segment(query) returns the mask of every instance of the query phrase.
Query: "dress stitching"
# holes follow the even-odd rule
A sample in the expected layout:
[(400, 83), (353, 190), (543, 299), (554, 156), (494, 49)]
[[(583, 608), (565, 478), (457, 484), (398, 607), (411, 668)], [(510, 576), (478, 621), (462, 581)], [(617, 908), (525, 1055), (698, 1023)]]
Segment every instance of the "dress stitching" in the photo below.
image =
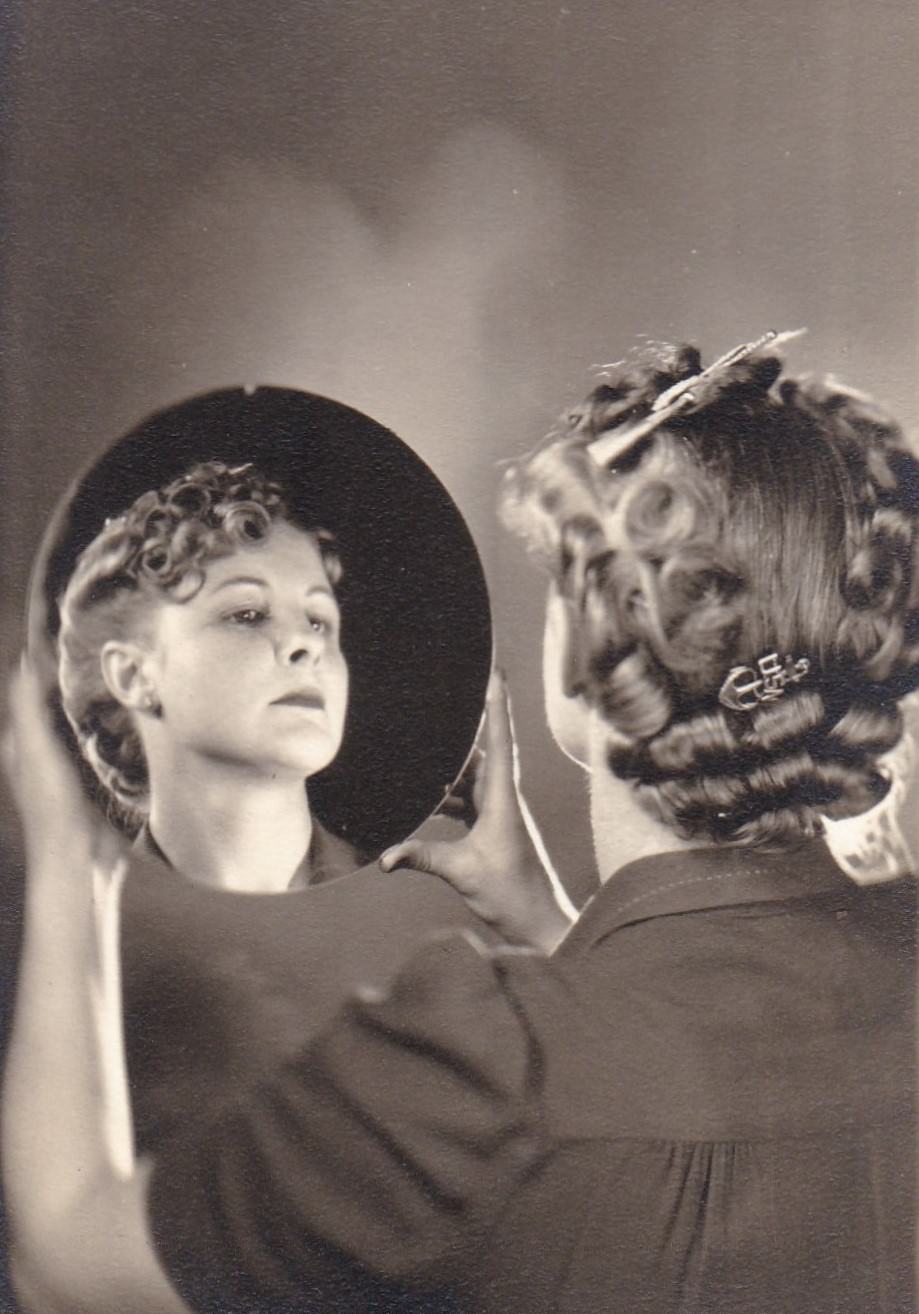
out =
[(617, 911), (620, 912), (660, 895), (685, 886), (719, 880), (735, 874), (734, 872), (719, 872), (684, 879), (666, 884), (649, 891), (645, 891), (620, 905)]

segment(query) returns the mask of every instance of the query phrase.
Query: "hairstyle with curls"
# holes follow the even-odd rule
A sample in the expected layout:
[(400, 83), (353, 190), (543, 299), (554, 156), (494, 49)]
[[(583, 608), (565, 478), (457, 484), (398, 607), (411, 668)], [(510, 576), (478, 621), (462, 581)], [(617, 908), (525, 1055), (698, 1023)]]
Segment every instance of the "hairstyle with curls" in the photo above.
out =
[[(896, 425), (867, 398), (826, 381), (781, 379), (782, 361), (762, 349), (692, 385), (692, 399), (629, 448), (607, 468), (587, 450), (601, 435), (647, 418), (658, 395), (702, 369), (696, 349), (665, 349), (594, 392), (535, 453), (509, 470), (501, 504), (505, 521), (547, 566), (569, 608), (581, 693), (609, 726), (608, 767), (631, 784), (643, 806), (685, 838), (776, 848), (790, 847), (822, 830), (820, 817), (852, 816), (874, 805), (888, 789), (877, 758), (896, 744), (903, 728), (897, 701), (919, 684), (919, 548), (919, 468)], [(729, 670), (771, 652), (809, 658), (810, 673), (775, 700), (741, 713), (720, 705), (717, 695)]]
[[(144, 493), (122, 514), (110, 520), (80, 555), (60, 602), (59, 679), (62, 707), (84, 756), (105, 790), (113, 819), (127, 828), (139, 826), (148, 811), (148, 770), (132, 713), (112, 696), (102, 675), (101, 652), (106, 641), (135, 637), (151, 602), (164, 596), (179, 602), (190, 600), (203, 584), (206, 563), (244, 546), (256, 546), (266, 538), (274, 522), (293, 520), (280, 487), (249, 465), (231, 467), (216, 461), (198, 464), (161, 489)], [(333, 587), (341, 580), (341, 566), (334, 540), (325, 530), (311, 529)]]

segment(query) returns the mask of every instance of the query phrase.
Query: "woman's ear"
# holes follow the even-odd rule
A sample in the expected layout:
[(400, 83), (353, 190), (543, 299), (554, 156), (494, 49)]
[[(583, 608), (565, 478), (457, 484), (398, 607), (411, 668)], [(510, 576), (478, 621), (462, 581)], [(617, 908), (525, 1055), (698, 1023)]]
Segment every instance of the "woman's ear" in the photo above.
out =
[(560, 749), (580, 765), (587, 768), (589, 763), (591, 710), (585, 696), (584, 659), (580, 644), (581, 637), (571, 605), (553, 584), (547, 598), (543, 648), (543, 677), (546, 714), (550, 730)]
[(110, 640), (104, 644), (100, 656), (102, 675), (109, 692), (122, 706), (137, 711), (157, 714), (160, 708), (148, 669), (148, 654), (140, 644), (130, 641)]

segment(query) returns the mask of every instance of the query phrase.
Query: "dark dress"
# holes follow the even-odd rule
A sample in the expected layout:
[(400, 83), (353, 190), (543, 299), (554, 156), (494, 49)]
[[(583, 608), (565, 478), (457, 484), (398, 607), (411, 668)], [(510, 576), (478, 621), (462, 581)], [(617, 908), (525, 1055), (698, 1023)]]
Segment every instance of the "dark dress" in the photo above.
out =
[(841, 875), (821, 843), (787, 857), (724, 849), (665, 855), (628, 865), (601, 889), (554, 959), (481, 949), (462, 936), (422, 950), (387, 997), (353, 1001), (318, 1040), (244, 1092), (211, 1125), (194, 1127), (164, 1150), (151, 1180), (150, 1212), (160, 1259), (192, 1308), (210, 1314), (398, 1310), (417, 1293), (422, 1308), (515, 1314), (900, 1314), (913, 1309), (913, 889), (910, 882), (861, 890)]
[(382, 873), (376, 865), (364, 864), (356, 850), (315, 823), (312, 844), (288, 891), (276, 894), (234, 893), (201, 886), (172, 870), (150, 837), (142, 832), (124, 891), (122, 910), (122, 966), (126, 1048), (136, 1144), (139, 1153), (154, 1152), (166, 1139), (198, 1117), (213, 1117), (263, 1074), (299, 1050), (358, 988), (385, 988), (420, 944), (436, 931), (478, 925), (459, 896), (441, 882), (407, 872)]

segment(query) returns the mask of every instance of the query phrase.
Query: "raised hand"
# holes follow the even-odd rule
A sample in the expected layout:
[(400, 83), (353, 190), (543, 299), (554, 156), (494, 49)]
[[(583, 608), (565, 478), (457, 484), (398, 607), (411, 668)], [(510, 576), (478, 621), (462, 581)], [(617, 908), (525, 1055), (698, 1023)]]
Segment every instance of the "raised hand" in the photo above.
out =
[(72, 870), (84, 856), (96, 863), (114, 863), (121, 851), (117, 838), (85, 798), (76, 769), (52, 725), (49, 704), (50, 677), (38, 658), (25, 654), (9, 685), (8, 718), (3, 741), (4, 766), (20, 817), (31, 877), (65, 865)]
[[(74, 1012), (80, 1024), (86, 1023), (83, 1040), (94, 1045), (93, 1093), (99, 1096), (99, 1123), (110, 1161), (117, 1171), (126, 1172), (133, 1160), (130, 1118), (121, 1069), (121, 1013), (118, 926), (120, 890), (125, 871), (123, 844), (85, 797), (75, 767), (52, 725), (48, 697), (54, 678), (52, 669), (30, 653), (23, 659), (9, 686), (9, 716), (3, 743), (4, 765), (21, 819), (26, 856), (26, 912), (29, 946), (44, 946), (30, 956), (47, 975), (70, 959), (80, 992), (85, 992), (86, 1009)], [(80, 1032), (76, 1022), (68, 1027), (68, 1038)], [(53, 1083), (54, 1071), (45, 1075)]]
[(494, 672), (489, 684), (486, 714), (484, 762), (478, 770), (474, 791), (476, 816), (467, 835), (456, 841), (408, 840), (385, 851), (379, 862), (385, 872), (402, 867), (438, 876), (451, 884), (463, 897), (472, 911), (509, 941), (551, 952), (568, 930), (577, 913), (557, 878), (519, 788), (519, 770), (508, 696), (503, 677)]

